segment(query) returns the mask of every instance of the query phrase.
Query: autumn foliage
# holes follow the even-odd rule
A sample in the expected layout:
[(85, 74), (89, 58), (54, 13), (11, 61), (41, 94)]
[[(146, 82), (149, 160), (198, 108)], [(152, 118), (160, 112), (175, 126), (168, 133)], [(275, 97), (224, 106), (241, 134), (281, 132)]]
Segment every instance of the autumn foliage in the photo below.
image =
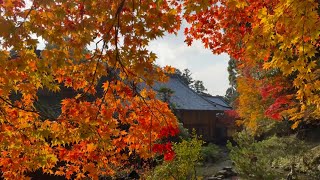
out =
[[(101, 175), (113, 175), (128, 165), (130, 157), (135, 156), (146, 159), (163, 152), (167, 161), (175, 157), (170, 142), (159, 143), (163, 138), (177, 134), (177, 124), (176, 119), (166, 104), (156, 99), (155, 92), (147, 88), (141, 88), (140, 84), (152, 85), (154, 81), (166, 81), (166, 73), (174, 72), (171, 67), (161, 68), (155, 65), (156, 55), (147, 50), (148, 43), (166, 33), (176, 33), (183, 17), (191, 26), (185, 30), (187, 44), (191, 44), (194, 39), (199, 39), (215, 53), (227, 53), (237, 60), (237, 67), (239, 74), (237, 78), (239, 97), (236, 101), (238, 113), (241, 117), (241, 123), (256, 131), (260, 119), (269, 118), (277, 120), (290, 119), (293, 123), (293, 129), (301, 122), (310, 122), (318, 120), (320, 116), (320, 104), (319, 35), (320, 31), (319, 12), (319, 2), (315, 0), (221, 0), (100, 0), (85, 1), (47, 0), (0, 0), (0, 151), (0, 169), (3, 177), (7, 179), (25, 179), (27, 173), (38, 170), (49, 174), (81, 179), (87, 177), (96, 179)], [(72, 94), (59, 99), (58, 116), (39, 109), (43, 100), (43, 93), (64, 94), (66, 89)], [(40, 40), (48, 45), (39, 54), (34, 53)]]
[(238, 113), (242, 118), (240, 122), (256, 132), (260, 120), (268, 118), (276, 120), (288, 119), (293, 123), (292, 128), (296, 128), (300, 122), (314, 122), (320, 119), (320, 89), (319, 38), (320, 32), (319, 1), (314, 0), (301, 1), (297, 0), (268, 0), (264, 1), (250, 0), (188, 0), (184, 2), (186, 9), (184, 16), (191, 26), (185, 30), (187, 44), (191, 44), (194, 39), (198, 39), (202, 41), (205, 47), (209, 48), (215, 53), (227, 53), (237, 60), (237, 69), (239, 73), (237, 79), (239, 96), (236, 101)]
[[(0, 113), (0, 150), (0, 169), (3, 177), (7, 179), (25, 179), (27, 173), (38, 170), (53, 175), (63, 176), (69, 179), (90, 177), (97, 180), (98, 176), (108, 175), (112, 176), (130, 166), (128, 159), (135, 156), (144, 159), (152, 158), (156, 153), (165, 154), (165, 159), (171, 160), (174, 156), (169, 144), (165, 144), (165, 150), (151, 151), (159, 145), (161, 136), (176, 135), (177, 121), (166, 104), (155, 98), (155, 93), (149, 88), (144, 89), (140, 85), (150, 86), (155, 81), (164, 81), (168, 78), (164, 75), (173, 71), (171, 67), (161, 68), (154, 65), (156, 55), (146, 49), (149, 41), (162, 36), (166, 32), (173, 33), (179, 30), (181, 6), (174, 0), (155, 1), (151, 0), (96, 0), (92, 1), (38, 0), (6, 0), (0, 2)], [(39, 109), (46, 98), (42, 94), (62, 95), (71, 90), (71, 96), (63, 98), (57, 103), (59, 115), (57, 116)], [(48, 45), (39, 54), (35, 54), (38, 42), (44, 42)], [(105, 80), (100, 85), (101, 78)]]

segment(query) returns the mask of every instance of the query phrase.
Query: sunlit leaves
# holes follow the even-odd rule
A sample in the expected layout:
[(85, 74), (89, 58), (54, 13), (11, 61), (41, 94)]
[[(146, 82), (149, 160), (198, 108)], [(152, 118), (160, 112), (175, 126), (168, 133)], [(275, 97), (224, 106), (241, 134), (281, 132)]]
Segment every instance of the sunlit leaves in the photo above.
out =
[[(157, 1), (151, 0), (143, 1), (109, 0), (77, 1), (53, 0), (37, 1), (8, 0), (0, 2), (0, 39), (0, 127), (1, 171), (5, 179), (23, 179), (27, 173), (41, 169), (43, 173), (81, 179), (90, 178), (96, 179), (101, 175), (113, 175), (125, 165), (129, 163), (128, 158), (134, 156), (147, 159), (153, 156), (152, 147), (159, 139), (159, 135), (162, 127), (177, 128), (176, 119), (166, 104), (156, 99), (155, 93), (147, 87), (142, 91), (141, 84), (151, 85), (156, 81), (163, 81), (167, 79), (166, 74), (173, 71), (172, 67), (161, 68), (155, 65), (156, 55), (147, 50), (148, 43), (166, 33), (176, 33), (180, 26), (181, 4), (177, 1), (165, 0)], [(36, 50), (37, 42), (46, 42), (46, 46), (41, 52)]]
[[(239, 79), (242, 83), (248, 83), (248, 80), (255, 82), (252, 87), (239, 83), (242, 94), (240, 93), (238, 109), (240, 113), (248, 112), (252, 111), (252, 117), (243, 114), (245, 119), (249, 122), (253, 122), (257, 119), (256, 110), (262, 103), (266, 106), (259, 109), (265, 112), (266, 116), (273, 119), (280, 119), (286, 117), (295, 122), (293, 128), (298, 126), (298, 122), (319, 119), (320, 115), (319, 106), (319, 84), (317, 83), (319, 78), (319, 44), (320, 31), (319, 10), (319, 2), (314, 0), (308, 1), (276, 0), (259, 1), (249, 0), (245, 1), (239, 0), (230, 0), (224, 1), (218, 0), (208, 5), (204, 5), (200, 8), (192, 5), (195, 1), (185, 1), (187, 9), (184, 16), (191, 26), (184, 31), (187, 36), (186, 41), (189, 45), (193, 39), (201, 39), (205, 46), (210, 49), (215, 53), (220, 53), (225, 52), (239, 61), (238, 66), (240, 76)], [(270, 88), (269, 94), (271, 96), (263, 102), (258, 99), (260, 92), (267, 86), (276, 86), (274, 93)], [(253, 107), (248, 109), (250, 100)], [(261, 90), (249, 90), (249, 88), (256, 88)], [(281, 87), (281, 91), (276, 91), (278, 87)], [(258, 72), (252, 72), (253, 69)]]

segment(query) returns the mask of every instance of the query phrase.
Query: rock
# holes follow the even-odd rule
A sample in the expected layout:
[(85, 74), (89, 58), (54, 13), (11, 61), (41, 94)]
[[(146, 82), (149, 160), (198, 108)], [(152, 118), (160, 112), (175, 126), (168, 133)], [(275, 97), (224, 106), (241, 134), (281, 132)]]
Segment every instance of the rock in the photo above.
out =
[(224, 169), (222, 170), (231, 171), (232, 171), (232, 167), (231, 166), (227, 166), (222, 168)]
[(225, 179), (223, 177), (221, 178), (222, 177), (213, 176), (206, 179), (209, 180), (220, 180)]
[(212, 176), (214, 177), (209, 177), (205, 180), (216, 180), (216, 177)]
[(237, 176), (237, 173), (231, 168), (233, 167), (227, 167), (229, 166), (225, 167), (221, 170), (219, 171), (218, 171), (214, 177), (223, 178), (221, 179), (228, 178), (229, 178), (233, 176)]
[(217, 175), (224, 175), (228, 174), (228, 171), (226, 170), (221, 170), (219, 171), (218, 171)]
[[(229, 177), (238, 175), (237, 174), (237, 173), (231, 169), (232, 170), (227, 170), (229, 171), (224, 170), (225, 172), (224, 171), (223, 175), (228, 178)], [(220, 172), (220, 171), (219, 170), (219, 172)]]
[(217, 175), (216, 178), (223, 179), (226, 177), (223, 175)]

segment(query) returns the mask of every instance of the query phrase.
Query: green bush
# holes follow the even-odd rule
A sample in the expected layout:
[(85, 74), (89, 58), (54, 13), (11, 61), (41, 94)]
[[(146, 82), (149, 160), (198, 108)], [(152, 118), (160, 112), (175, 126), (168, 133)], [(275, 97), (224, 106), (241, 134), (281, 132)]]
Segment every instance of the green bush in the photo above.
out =
[(172, 179), (176, 180), (197, 179), (197, 174), (195, 168), (197, 164), (201, 159), (201, 148), (203, 144), (203, 141), (199, 139), (196, 135), (193, 135), (191, 139), (186, 140), (184, 139), (179, 143), (173, 145), (174, 152), (176, 153), (175, 158), (171, 161), (165, 161), (161, 164), (155, 167), (151, 173), (145, 179), (160, 180), (167, 180)]
[(227, 146), (230, 151), (229, 155), (231, 159), (235, 164), (236, 169), (240, 176), (244, 177), (247, 179), (264, 179), (269, 180), (285, 178), (288, 173), (282, 170), (287, 169), (297, 165), (299, 162), (300, 157), (302, 157), (304, 152), (307, 148), (305, 144), (294, 136), (283, 137), (279, 138), (280, 137), (273, 136), (267, 139), (260, 141), (256, 141), (254, 137), (244, 131), (237, 134), (234, 138), (236, 144), (234, 147), (229, 141)]
[(211, 163), (217, 161), (221, 156), (221, 150), (217, 145), (210, 143), (207, 145), (202, 147), (201, 152), (203, 162), (209, 162)]
[(188, 129), (184, 128), (182, 123), (180, 123), (178, 124), (179, 132), (179, 136), (181, 139), (185, 139), (190, 138), (190, 133), (189, 135)]
[(320, 179), (320, 145), (315, 146), (317, 147), (310, 148), (310, 150), (306, 151), (304, 154), (301, 164), (301, 170), (305, 172), (308, 176), (313, 178), (316, 179)]

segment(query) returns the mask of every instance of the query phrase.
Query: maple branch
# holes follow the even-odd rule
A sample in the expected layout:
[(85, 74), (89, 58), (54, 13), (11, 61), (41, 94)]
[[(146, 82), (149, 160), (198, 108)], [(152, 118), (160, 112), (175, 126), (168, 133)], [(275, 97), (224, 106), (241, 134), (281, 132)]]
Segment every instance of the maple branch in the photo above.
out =
[[(305, 60), (307, 59), (305, 53), (305, 43), (304, 39), (305, 27), (305, 22), (307, 21), (303, 21), (302, 30), (302, 44), (303, 56)], [(305, 17), (307, 12), (306, 11), (306, 7), (305, 5), (303, 16), (304, 19)]]
[[(144, 104), (146, 104), (146, 105), (154, 117), (157, 117), (151, 109), (151, 108), (148, 104), (143, 96), (134, 88), (135, 89), (131, 88), (134, 90), (135, 94), (137, 94), (140, 98), (141, 99), (143, 100)], [(129, 77), (127, 73), (126, 72), (126, 67), (122, 64), (121, 59), (119, 56), (116, 62), (118, 62), (119, 63), (121, 67), (124, 71), (127, 77)], [(168, 121), (167, 123), (166, 118), (164, 114), (156, 107), (154, 108), (158, 111), (165, 121), (165, 122), (168, 126)], [(133, 72), (127, 71), (130, 73), (134, 75), (139, 77), (141, 79), (146, 82), (145, 79), (137, 75), (132, 73)]]
[[(36, 106), (36, 108), (39, 112), (41, 114), (40, 116), (45, 119), (55, 119), (55, 118), (54, 114), (51, 113), (49, 109), (44, 106), (40, 103), (36, 101), (35, 104), (37, 107), (38, 105), (38, 109)], [(45, 112), (44, 110), (49, 110)], [(54, 108), (53, 111), (55, 110)]]
[(4, 111), (1, 107), (0, 111), (2, 115), (3, 119), (4, 117), (4, 122), (7, 123), (16, 130), (24, 137), (30, 142), (31, 142), (31, 139), (22, 131), (18, 128), (17, 128), (10, 122), (9, 121), (6, 117), (7, 115), (5, 111), (4, 113)]
[(16, 108), (24, 111), (29, 112), (35, 113), (41, 116), (41, 114), (39, 114), (39, 112), (33, 110), (29, 110), (15, 105), (8, 100), (7, 100), (1, 96), (0, 95), (0, 99), (7, 104), (14, 108)]
[[(119, 6), (118, 7), (113, 20), (112, 24), (108, 30), (105, 34), (105, 37), (100, 39), (100, 40), (96, 42), (96, 49), (98, 49), (98, 45), (102, 40), (103, 42), (103, 43), (102, 47), (101, 52), (97, 61), (95, 69), (93, 73), (93, 77), (91, 82), (89, 86), (85, 92), (84, 91), (80, 97), (84, 97), (82, 96), (87, 93), (94, 83), (95, 77), (96, 79), (97, 68), (100, 60), (102, 59), (103, 51), (105, 49), (106, 45), (106, 41), (103, 39), (105, 39), (107, 35), (109, 35), (112, 29), (115, 25), (116, 20), (118, 20), (118, 25), (119, 23), (119, 17), (122, 10), (124, 6), (125, 0), (122, 0)], [(97, 50), (95, 52), (91, 58), (89, 59), (93, 59), (96, 55)], [(118, 53), (117, 46), (117, 42), (116, 45), (116, 53)], [(117, 37), (117, 32), (116, 34), (116, 39)]]
[[(132, 22), (133, 22), (134, 22), (134, 18), (135, 4), (135, 0), (132, 0)], [(133, 24), (131, 26), (133, 27), (133, 25), (135, 23), (131, 23)]]
[[(102, 106), (103, 105), (105, 101), (105, 97), (110, 87), (110, 86), (109, 84), (107, 90), (104, 91), (104, 93), (102, 97), (102, 102), (99, 104), (98, 111), (95, 118), (97, 120), (101, 110)], [(100, 140), (102, 138), (99, 132), (97, 131), (98, 136), (99, 134)]]
[(151, 117), (150, 127), (149, 140), (149, 148), (150, 146), (149, 150), (150, 155), (152, 151), (152, 128), (153, 118)]
[[(141, 93), (136, 90), (136, 92), (135, 92), (140, 98), (148, 108), (153, 116), (156, 117), (157, 120), (157, 117), (154, 113), (152, 109), (146, 101), (144, 97), (140, 94)], [(166, 124), (168, 125), (168, 123), (164, 114), (163, 115), (163, 111), (162, 113), (156, 106), (154, 107), (153, 108), (157, 110), (163, 118)]]
[(34, 8), (34, 1), (27, 13), (23, 20), (19, 25), (18, 28), (20, 28), (26, 21), (26, 20), (30, 14), (32, 10), (36, 10)]
[[(281, 14), (280, 13), (274, 23), (274, 26), (275, 28), (278, 21), (280, 18), (281, 17), (283, 16), (281, 15), (284, 14), (286, 12), (289, 7), (293, 5), (294, 1), (294, 0), (288, 5), (286, 6), (288, 7), (284, 7), (286, 8), (282, 10), (284, 11), (280, 11), (283, 13)], [(262, 29), (263, 31), (262, 27), (260, 32), (262, 33)]]
[[(8, 100), (7, 100), (4, 98), (0, 96), (0, 99), (10, 106), (14, 108), (16, 108), (22, 110), (26, 112), (36, 113), (37, 114), (41, 117), (47, 119), (54, 119), (54, 115), (50, 114), (47, 113), (41, 110), (40, 111), (42, 112), (35, 111), (37, 110), (32, 110), (26, 109), (22, 107), (17, 106), (12, 103)], [(38, 104), (40, 106), (42, 105), (38, 103), (35, 104)]]

